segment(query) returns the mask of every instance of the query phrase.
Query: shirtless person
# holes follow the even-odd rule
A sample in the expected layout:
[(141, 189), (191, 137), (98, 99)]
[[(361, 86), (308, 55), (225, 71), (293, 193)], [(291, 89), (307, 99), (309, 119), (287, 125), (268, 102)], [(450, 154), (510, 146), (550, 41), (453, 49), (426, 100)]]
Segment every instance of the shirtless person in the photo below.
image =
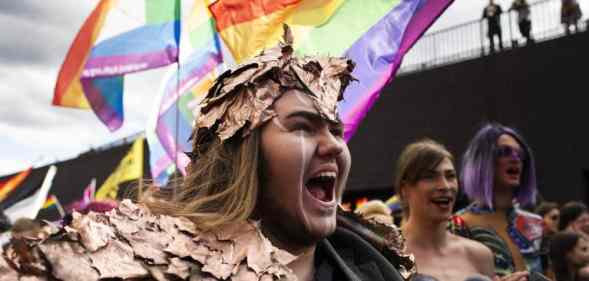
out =
[(457, 175), (453, 163), (453, 157), (442, 145), (430, 140), (423, 140), (408, 145), (402, 153), (398, 161), (395, 185), (403, 203), (403, 207), (407, 221), (401, 228), (406, 239), (407, 251), (415, 256), (418, 275), (415, 280), (461, 281), (474, 277), (481, 277), (475, 280), (483, 280), (494, 276), (493, 257), (492, 252), (482, 244), (450, 233), (447, 229), (458, 189)]

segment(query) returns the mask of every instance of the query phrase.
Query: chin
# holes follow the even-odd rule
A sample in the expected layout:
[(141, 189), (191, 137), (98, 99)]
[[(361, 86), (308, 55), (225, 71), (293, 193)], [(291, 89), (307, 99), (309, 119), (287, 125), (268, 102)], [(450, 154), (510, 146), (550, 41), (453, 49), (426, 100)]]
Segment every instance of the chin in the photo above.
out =
[(431, 220), (435, 223), (444, 223), (448, 221), (451, 217), (451, 215), (442, 215), (438, 214), (438, 215), (432, 217)]
[(316, 242), (325, 238), (334, 233), (336, 229), (336, 220), (335, 216), (327, 218), (309, 218), (312, 220), (306, 228), (308, 233), (308, 235), (311, 240)]

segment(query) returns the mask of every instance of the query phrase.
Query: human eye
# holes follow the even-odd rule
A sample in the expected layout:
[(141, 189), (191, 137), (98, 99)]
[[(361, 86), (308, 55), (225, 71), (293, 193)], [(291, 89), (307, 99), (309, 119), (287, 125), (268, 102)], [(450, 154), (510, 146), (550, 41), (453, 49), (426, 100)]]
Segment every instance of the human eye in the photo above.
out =
[(294, 120), (292, 123), (291, 127), (291, 131), (299, 131), (307, 133), (311, 133), (315, 131), (315, 127), (313, 126), (311, 122), (308, 121), (303, 119), (298, 119), (300, 120)]
[(447, 179), (454, 180), (458, 177), (457, 176), (456, 172), (448, 172), (446, 175)]
[(337, 125), (330, 126), (330, 130), (331, 134), (337, 137), (343, 137), (344, 135), (344, 129), (342, 124), (335, 124)]

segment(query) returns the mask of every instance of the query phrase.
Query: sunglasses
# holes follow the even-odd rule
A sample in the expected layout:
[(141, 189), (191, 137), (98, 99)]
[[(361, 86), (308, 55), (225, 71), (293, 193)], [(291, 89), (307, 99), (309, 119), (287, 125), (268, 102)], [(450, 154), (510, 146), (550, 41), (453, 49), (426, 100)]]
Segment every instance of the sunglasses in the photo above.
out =
[(501, 145), (503, 146), (498, 146), (495, 151), (496, 158), (497, 157), (508, 157), (517, 158), (520, 160), (524, 160), (526, 156), (524, 151), (523, 150), (514, 148), (510, 146)]

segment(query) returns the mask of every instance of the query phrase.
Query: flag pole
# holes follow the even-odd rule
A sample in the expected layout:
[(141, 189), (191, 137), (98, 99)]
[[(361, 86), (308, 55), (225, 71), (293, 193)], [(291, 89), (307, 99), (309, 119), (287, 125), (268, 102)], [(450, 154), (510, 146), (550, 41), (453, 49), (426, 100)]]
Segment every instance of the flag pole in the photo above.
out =
[(63, 218), (64, 218), (66, 214), (64, 209), (58, 198), (54, 195), (53, 194), (53, 199), (54, 197), (56, 207), (62, 219)]

